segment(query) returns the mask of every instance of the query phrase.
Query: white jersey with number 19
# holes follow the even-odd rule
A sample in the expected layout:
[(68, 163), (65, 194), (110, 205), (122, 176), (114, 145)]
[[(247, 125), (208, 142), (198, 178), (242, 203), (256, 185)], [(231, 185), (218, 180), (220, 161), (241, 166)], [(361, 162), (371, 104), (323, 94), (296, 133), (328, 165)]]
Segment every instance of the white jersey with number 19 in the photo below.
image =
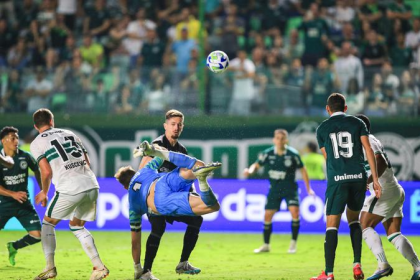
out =
[(39, 134), (30, 145), (31, 153), (38, 162), (45, 157), (49, 163), (53, 173), (52, 181), (55, 186), (57, 192), (67, 194), (74, 195), (91, 189), (100, 188), (95, 175), (87, 164), (84, 154), (86, 151), (78, 137), (72, 132), (68, 130), (56, 128), (51, 128)]

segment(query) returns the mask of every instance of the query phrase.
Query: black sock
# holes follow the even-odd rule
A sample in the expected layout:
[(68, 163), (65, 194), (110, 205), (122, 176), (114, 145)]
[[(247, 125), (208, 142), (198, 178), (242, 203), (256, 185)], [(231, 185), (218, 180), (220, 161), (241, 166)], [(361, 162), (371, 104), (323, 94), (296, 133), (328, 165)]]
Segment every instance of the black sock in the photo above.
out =
[(264, 229), (263, 233), (264, 241), (265, 244), (269, 244), (270, 240), (270, 238), (272, 231), (272, 224), (271, 222), (269, 223), (264, 223)]
[(349, 225), (350, 229), (350, 235), (353, 249), (354, 259), (354, 263), (361, 263), (362, 240), (362, 232), (361, 227), (359, 222), (356, 222)]
[(299, 232), (300, 226), (300, 220), (298, 219), (296, 220), (292, 220), (292, 238), (293, 240), (297, 240)]
[(12, 243), (13, 247), (18, 250), (19, 249), (23, 248), (27, 246), (35, 244), (41, 241), (41, 240), (40, 236), (39, 238), (32, 237), (32, 236), (28, 234), (21, 238), (21, 239), (16, 241)]
[(197, 217), (185, 217), (182, 221), (188, 224), (188, 226), (185, 233), (184, 238), (183, 248), (181, 257), (180, 262), (188, 261), (189, 258), (196, 244), (199, 237), (199, 234), (201, 226), (203, 221), (203, 217), (199, 216), (195, 216)]
[(149, 215), (149, 221), (152, 227), (152, 230), (147, 240), (146, 245), (146, 249), (143, 270), (144, 272), (151, 271), (152, 269), (153, 262), (155, 258), (160, 244), (161, 238), (165, 231), (166, 227), (166, 221), (164, 216), (155, 216)]
[(326, 266), (325, 273), (332, 273), (333, 271), (335, 258), (335, 254), (338, 242), (338, 230), (334, 228), (330, 228), (332, 229), (327, 229), (326, 234), (325, 241), (324, 245), (325, 259)]

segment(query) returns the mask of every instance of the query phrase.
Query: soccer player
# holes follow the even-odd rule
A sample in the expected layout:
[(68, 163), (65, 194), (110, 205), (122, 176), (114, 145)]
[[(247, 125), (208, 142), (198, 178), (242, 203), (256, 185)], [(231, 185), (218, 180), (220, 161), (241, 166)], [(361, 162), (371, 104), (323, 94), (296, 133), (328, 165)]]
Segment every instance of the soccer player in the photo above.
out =
[[(169, 151), (156, 145), (151, 147), (145, 140), (134, 152), (134, 157), (143, 156), (151, 156), (155, 157), (136, 173), (130, 166), (123, 167), (119, 169), (115, 176), (118, 181), (129, 191), (129, 216), (132, 235), (132, 255), (134, 263), (139, 265), (136, 269), (141, 270), (140, 262), (141, 240), (141, 229), (142, 215), (147, 213), (155, 215), (172, 216), (189, 216), (194, 217), (218, 211), (220, 206), (214, 194), (207, 181), (207, 177), (212, 171), (221, 166), (221, 164), (215, 163), (206, 165), (201, 161), (183, 154)], [(177, 166), (174, 170), (168, 173), (159, 173), (158, 171), (166, 159)], [(195, 179), (198, 179), (201, 197), (197, 194), (189, 191)], [(135, 275), (135, 279), (143, 279), (146, 277), (140, 278), (141, 274), (136, 270)]]
[[(182, 222), (188, 225), (184, 237), (184, 243), (180, 261), (175, 270), (178, 273), (197, 274), (202, 271), (198, 268), (193, 266), (188, 260), (198, 240), (200, 230), (203, 220), (202, 216), (190, 216), (168, 217), (156, 215), (148, 215), (148, 219), (151, 224), (151, 232), (147, 240), (142, 279), (146, 280), (151, 279), (155, 279), (152, 273), (152, 265), (157, 253), (161, 239), (166, 229), (166, 222), (173, 224), (173, 221)], [(165, 148), (170, 151), (177, 152), (184, 154), (188, 154), (187, 150), (178, 140), (184, 128), (184, 115), (179, 111), (171, 109), (165, 114), (165, 121), (164, 125), (165, 133), (154, 140), (152, 143)], [(159, 172), (169, 172), (177, 168), (172, 162), (165, 161), (159, 169)], [(153, 159), (150, 157), (143, 157), (139, 169), (143, 167)], [(139, 274), (139, 264), (134, 264), (136, 270)], [(194, 191), (192, 186), (190, 191)]]
[[(383, 195), (378, 199), (373, 195), (372, 188), (370, 188), (372, 194), (366, 198), (361, 215), (361, 224), (363, 231), (363, 238), (370, 249), (375, 256), (378, 262), (378, 268), (368, 280), (380, 279), (393, 273), (393, 269), (388, 262), (383, 248), (381, 240), (374, 228), (381, 222), (385, 229), (388, 239), (396, 248), (410, 263), (413, 267), (414, 273), (410, 280), (420, 280), (420, 261), (412, 245), (406, 237), (401, 234), (401, 228), (403, 213), (402, 209), (405, 197), (404, 189), (403, 189), (394, 175), (392, 166), (380, 141), (374, 135), (369, 134), (369, 140), (375, 155), (378, 168), (379, 181), (383, 189)], [(371, 125), (369, 118), (364, 115), (355, 115), (365, 123), (369, 133)], [(368, 183), (372, 182), (371, 175), (368, 179)]]
[(361, 266), (362, 231), (360, 226), (359, 215), (363, 205), (366, 189), (366, 171), (364, 165), (363, 147), (372, 172), (373, 186), (377, 199), (381, 194), (381, 186), (378, 179), (375, 157), (369, 142), (366, 125), (358, 118), (345, 114), (347, 107), (344, 95), (337, 93), (333, 93), (328, 98), (326, 108), (330, 118), (321, 123), (316, 132), (318, 143), (327, 163), (327, 188), (325, 196), (326, 202), (326, 234), (324, 246), (326, 268), (319, 276), (310, 278), (313, 280), (334, 280), (333, 272), (336, 248), (338, 241), (338, 229), (342, 215), (347, 204), (346, 214), (349, 225), (354, 258), (353, 265), (353, 275), (355, 280), (365, 278)]
[(79, 138), (71, 131), (54, 127), (54, 117), (50, 110), (42, 108), (33, 113), (34, 128), (40, 133), (30, 145), (31, 152), (37, 160), (41, 172), (42, 184), (42, 189), (36, 196), (35, 200), (37, 204), (47, 199), (49, 188), (52, 180), (55, 186), (56, 192), (46, 211), (42, 224), (41, 239), (46, 262), (46, 269), (33, 279), (38, 280), (53, 278), (57, 276), (54, 258), (56, 248), (55, 227), (61, 220), (70, 220), (69, 225), (70, 229), (79, 241), (92, 263), (94, 268), (90, 280), (104, 279), (110, 272), (102, 262), (91, 234), (84, 226), (87, 221), (94, 221), (96, 217), (96, 204), (99, 186), (95, 176), (91, 169), (87, 153)]
[(256, 172), (262, 166), (266, 166), (265, 170), (268, 175), (270, 183), (270, 187), (265, 208), (263, 238), (264, 236), (264, 244), (259, 248), (254, 250), (255, 253), (269, 252), (270, 248), (269, 244), (272, 231), (272, 220), (275, 213), (280, 210), (280, 205), (283, 199), (285, 200), (292, 217), (292, 237), (289, 248), (288, 253), (295, 253), (297, 240), (300, 226), (299, 211), (299, 203), (298, 186), (295, 180), (296, 169), (300, 169), (306, 188), (308, 195), (315, 195), (310, 186), (307, 171), (302, 162), (297, 150), (287, 145), (288, 141), (288, 134), (286, 130), (282, 129), (278, 129), (274, 131), (273, 142), (274, 146), (266, 150), (260, 155), (258, 160), (248, 168), (244, 170), (245, 177), (248, 177)]
[(30, 154), (18, 148), (19, 140), (18, 129), (6, 125), (0, 132), (0, 137), (3, 148), (0, 153), (0, 156), (13, 165), (9, 168), (0, 168), (0, 230), (4, 228), (9, 219), (16, 217), (28, 233), (22, 238), (16, 241), (7, 243), (7, 247), (9, 254), (9, 261), (11, 265), (15, 266), (15, 257), (19, 249), (35, 244), (41, 241), (41, 226), (39, 217), (29, 199), (28, 187), (28, 167), (34, 172), (37, 182), (41, 187), (41, 179), (39, 170), (35, 160)]

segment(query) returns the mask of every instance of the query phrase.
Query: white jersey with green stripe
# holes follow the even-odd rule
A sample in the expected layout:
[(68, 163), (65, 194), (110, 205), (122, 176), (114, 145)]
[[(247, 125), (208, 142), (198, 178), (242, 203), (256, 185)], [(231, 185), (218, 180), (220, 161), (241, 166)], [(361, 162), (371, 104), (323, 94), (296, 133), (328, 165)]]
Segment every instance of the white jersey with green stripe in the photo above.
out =
[[(375, 155), (378, 154), (382, 154), (384, 157), (386, 161), (387, 165), (387, 167), (382, 175), (380, 176), (379, 181), (382, 187), (383, 191), (385, 191), (394, 188), (399, 188), (401, 187), (398, 182), (397, 178), (395, 177), (393, 169), (382, 144), (374, 135), (370, 134), (369, 133), (369, 138), (370, 144)], [(369, 165), (366, 160), (366, 162), (365, 163), (367, 171), (370, 177), (371, 173)], [(373, 191), (373, 187), (371, 183), (369, 186), (371, 192)], [(366, 159), (366, 155), (365, 158)]]
[(82, 144), (80, 139), (72, 132), (68, 130), (56, 128), (51, 128), (39, 134), (30, 145), (31, 153), (38, 162), (44, 158), (48, 161), (51, 167), (53, 175), (52, 180), (57, 192), (73, 195), (92, 189), (99, 187), (96, 177), (88, 165), (84, 155), (86, 151)]

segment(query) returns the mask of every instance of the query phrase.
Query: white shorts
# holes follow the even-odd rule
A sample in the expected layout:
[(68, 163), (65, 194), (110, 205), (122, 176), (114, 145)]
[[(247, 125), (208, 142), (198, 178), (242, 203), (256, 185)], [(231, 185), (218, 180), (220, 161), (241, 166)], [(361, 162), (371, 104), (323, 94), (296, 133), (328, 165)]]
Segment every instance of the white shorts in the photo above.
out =
[(65, 194), (56, 192), (53, 198), (49, 204), (45, 214), (47, 216), (54, 219), (65, 220), (72, 220), (74, 216), (78, 219), (85, 221), (94, 221), (96, 218), (96, 208), (99, 189), (93, 189), (74, 195)]
[(391, 218), (396, 217), (403, 217), (403, 209), (402, 209), (405, 198), (405, 194), (403, 188), (399, 187), (400, 188), (394, 188), (383, 191), (381, 196), (378, 200), (375, 195), (371, 195), (365, 199), (364, 205), (362, 211), (371, 213), (379, 216), (384, 217), (383, 222)]

